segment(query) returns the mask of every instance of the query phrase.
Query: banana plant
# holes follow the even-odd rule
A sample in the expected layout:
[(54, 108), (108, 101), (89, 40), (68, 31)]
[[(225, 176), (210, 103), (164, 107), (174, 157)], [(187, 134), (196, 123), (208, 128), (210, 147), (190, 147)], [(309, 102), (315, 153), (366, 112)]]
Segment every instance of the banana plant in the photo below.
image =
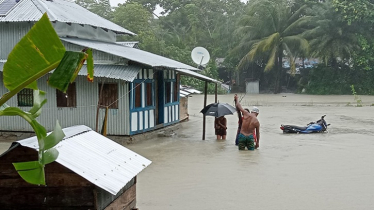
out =
[[(14, 167), (22, 178), (29, 183), (39, 185), (46, 185), (44, 169), (45, 165), (56, 160), (58, 156), (58, 151), (53, 147), (59, 143), (65, 136), (57, 120), (54, 130), (48, 135), (46, 130), (36, 119), (41, 113), (42, 107), (47, 101), (44, 91), (38, 89), (37, 80), (46, 74), (51, 73), (48, 83), (50, 86), (64, 92), (67, 90), (69, 83), (73, 82), (85, 61), (87, 60), (87, 65), (88, 73), (87, 77), (89, 81), (93, 81), (93, 62), (91, 49), (85, 49), (81, 52), (67, 51), (55, 31), (47, 15), (46, 13), (42, 17), (16, 45), (9, 55), (3, 69), (3, 81), (4, 85), (9, 91), (0, 98), (0, 116), (19, 116), (26, 120), (32, 127), (37, 137), (39, 146), (38, 153), (38, 160), (13, 163)], [(34, 90), (33, 107), (28, 111), (24, 111), (17, 107), (9, 107), (6, 102), (24, 88), (29, 88)]]

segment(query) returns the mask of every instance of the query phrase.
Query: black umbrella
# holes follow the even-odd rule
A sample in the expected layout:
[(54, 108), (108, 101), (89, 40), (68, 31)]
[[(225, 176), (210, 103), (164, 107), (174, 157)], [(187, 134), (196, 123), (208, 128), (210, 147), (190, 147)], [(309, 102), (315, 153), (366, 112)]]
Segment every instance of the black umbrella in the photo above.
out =
[(232, 105), (225, 103), (213, 103), (208, 105), (200, 111), (202, 113), (207, 116), (213, 116), (218, 117), (226, 115), (230, 115), (237, 111), (236, 110)]

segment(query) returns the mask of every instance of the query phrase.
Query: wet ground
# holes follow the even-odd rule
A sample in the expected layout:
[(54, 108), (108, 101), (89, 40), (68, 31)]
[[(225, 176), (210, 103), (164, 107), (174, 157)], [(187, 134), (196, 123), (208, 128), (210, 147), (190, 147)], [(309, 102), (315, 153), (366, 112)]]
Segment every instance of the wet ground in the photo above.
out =
[[(254, 151), (239, 151), (234, 144), (234, 139), (238, 120), (235, 114), (227, 116), (228, 124), (228, 140), (215, 140), (213, 125), (214, 117), (207, 117), (206, 141), (202, 141), (202, 114), (199, 113), (203, 106), (203, 95), (195, 95), (189, 99), (190, 120), (184, 123), (174, 136), (141, 141), (126, 147), (154, 161), (151, 165), (138, 175), (137, 192), (137, 207), (141, 210), (224, 210), (231, 209), (302, 210), (331, 209), (335, 210), (372, 209), (374, 205), (374, 133), (374, 96), (361, 96), (364, 107), (357, 107), (353, 96), (316, 96), (285, 94), (275, 95), (245, 95), (241, 103), (248, 107), (257, 106), (260, 110), (259, 120), (261, 124), (261, 144), (259, 149)], [(326, 121), (331, 124), (328, 134), (283, 134), (279, 128), (281, 124), (295, 124), (301, 126), (316, 120), (326, 113)], [(233, 104), (233, 95), (218, 95), (218, 101)], [(7, 143), (0, 143), (0, 152), (7, 148)], [(214, 102), (214, 96), (208, 96), (208, 104)]]
[[(207, 127), (206, 140), (202, 142), (202, 116), (199, 112), (203, 105), (203, 95), (189, 97), (189, 106), (190, 120), (182, 124), (182, 127), (174, 137), (157, 138), (127, 146), (154, 162), (138, 176), (137, 193), (137, 206), (143, 210), (176, 210), (261, 209), (273, 210), (286, 209), (290, 210), (343, 209), (372, 209), (374, 205), (374, 159), (374, 105), (374, 97), (361, 97), (364, 107), (355, 107), (354, 96), (312, 96), (288, 94), (279, 95), (246, 95), (241, 102), (249, 107), (256, 105), (260, 110), (259, 119), (261, 123), (261, 140), (260, 149), (253, 151), (238, 151), (234, 141), (237, 119), (236, 115), (228, 116), (228, 137), (226, 141), (215, 140), (212, 117), (207, 117)], [(326, 113), (326, 121), (332, 124), (327, 134), (283, 134), (279, 128), (281, 124), (289, 124), (304, 125), (309, 122), (317, 120)], [(233, 95), (220, 95), (218, 101), (232, 103)], [(208, 104), (214, 102), (214, 96), (208, 96)]]

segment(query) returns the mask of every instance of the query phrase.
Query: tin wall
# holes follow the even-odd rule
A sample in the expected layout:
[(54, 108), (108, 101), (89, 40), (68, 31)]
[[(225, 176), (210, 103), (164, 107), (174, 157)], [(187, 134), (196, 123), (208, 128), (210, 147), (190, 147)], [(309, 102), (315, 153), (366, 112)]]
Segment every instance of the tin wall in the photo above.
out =
[[(63, 108), (57, 107), (56, 94), (56, 90), (47, 85), (47, 75), (38, 80), (38, 88), (47, 92), (46, 96), (49, 101), (43, 106), (42, 113), (38, 118), (38, 121), (49, 131), (53, 130), (57, 119), (62, 127), (66, 127), (76, 125), (85, 125), (95, 130), (96, 128), (96, 118), (97, 106), (99, 95), (99, 83), (118, 83), (118, 109), (109, 109), (108, 118), (107, 135), (129, 135), (130, 126), (129, 125), (129, 110), (128, 106), (129, 102), (128, 89), (128, 82), (106, 78), (95, 78), (93, 83), (87, 81), (84, 76), (78, 76), (76, 80), (77, 107), (65, 107)], [(30, 125), (25, 120), (20, 117), (4, 116), (0, 116), (0, 130), (5, 131), (33, 131)], [(105, 109), (100, 109), (99, 114), (99, 122), (98, 126), (100, 132), (105, 112)], [(11, 106), (17, 106), (17, 97), (15, 96), (6, 103)], [(1, 82), (0, 91), (1, 96), (7, 91)], [(28, 111), (32, 107), (19, 107), (23, 110)], [(0, 79), (2, 82), (2, 74), (0, 74)]]

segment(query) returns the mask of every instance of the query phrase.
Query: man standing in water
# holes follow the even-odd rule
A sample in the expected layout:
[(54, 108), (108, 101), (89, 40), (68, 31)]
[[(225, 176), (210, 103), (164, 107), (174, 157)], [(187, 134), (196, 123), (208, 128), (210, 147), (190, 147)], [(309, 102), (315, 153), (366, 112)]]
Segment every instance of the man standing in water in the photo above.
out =
[[(243, 116), (241, 128), (240, 133), (238, 139), (238, 144), (239, 150), (244, 150), (246, 146), (249, 150), (254, 150), (254, 149), (259, 147), (260, 136), (260, 132), (259, 130), (260, 124), (257, 118), (258, 113), (258, 109), (254, 112), (250, 113), (245, 110), (238, 101), (238, 97), (239, 96), (235, 95), (234, 100), (236, 103), (236, 107), (241, 111)], [(254, 131), (256, 132), (257, 141), (255, 146)]]

